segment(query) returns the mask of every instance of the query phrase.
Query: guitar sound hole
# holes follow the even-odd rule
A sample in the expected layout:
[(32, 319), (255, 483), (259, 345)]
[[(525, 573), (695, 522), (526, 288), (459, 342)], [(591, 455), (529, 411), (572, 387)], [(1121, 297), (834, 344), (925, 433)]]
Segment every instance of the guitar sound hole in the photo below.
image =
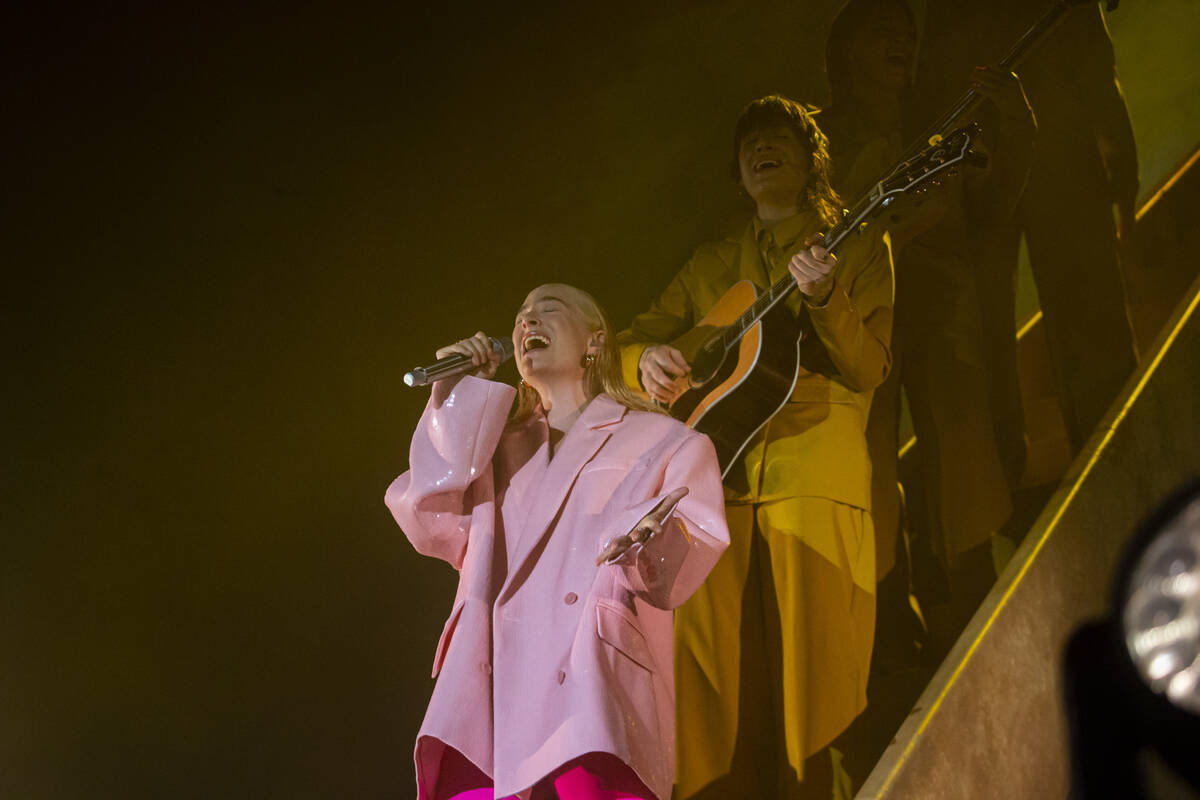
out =
[(720, 336), (715, 336), (706, 341), (697, 353), (692, 365), (691, 380), (693, 386), (700, 386), (710, 381), (718, 372), (724, 360), (725, 351), (722, 345)]

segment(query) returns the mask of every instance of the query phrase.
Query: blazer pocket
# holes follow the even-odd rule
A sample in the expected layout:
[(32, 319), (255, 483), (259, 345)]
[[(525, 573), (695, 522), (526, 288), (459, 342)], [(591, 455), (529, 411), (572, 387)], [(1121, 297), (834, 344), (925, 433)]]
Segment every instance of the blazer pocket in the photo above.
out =
[(459, 602), (452, 611), (445, 624), (436, 649), (432, 672), (432, 677), (436, 677), (439, 673), (444, 661), (445, 655), (463, 609), (465, 602)]
[(595, 471), (610, 469), (617, 469), (629, 472), (639, 465), (637, 462), (632, 462), (626, 459), (607, 457), (596, 457), (585, 464), (581, 469), (580, 475)]
[(580, 513), (596, 515), (610, 512), (615, 503), (628, 494), (627, 487), (639, 481), (644, 474), (645, 466), (636, 462), (614, 458), (597, 458), (582, 467), (571, 494), (576, 508)]
[(656, 672), (649, 646), (642, 631), (630, 617), (628, 611), (622, 606), (614, 602), (598, 598), (596, 602), (597, 635), (602, 640), (651, 673)]

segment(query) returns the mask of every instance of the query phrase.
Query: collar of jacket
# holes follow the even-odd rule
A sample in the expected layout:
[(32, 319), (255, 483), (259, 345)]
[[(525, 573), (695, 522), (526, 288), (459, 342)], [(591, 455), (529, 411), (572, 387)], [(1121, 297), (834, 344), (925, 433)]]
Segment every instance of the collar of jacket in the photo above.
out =
[(755, 214), (752, 223), (755, 238), (761, 249), (766, 250), (770, 239), (790, 257), (792, 250), (798, 250), (804, 238), (820, 228), (816, 212), (810, 209), (805, 209), (795, 215), (768, 226)]
[[(589, 401), (575, 424), (581, 423), (591, 428), (598, 428), (615, 423), (621, 420), (628, 408), (606, 394), (602, 393), (597, 395)], [(539, 404), (531, 420), (544, 421), (546, 417), (544, 408)]]
[(815, 212), (807, 209), (794, 216), (781, 221), (770, 230), (756, 215), (745, 228), (740, 243), (735, 245), (730, 254), (730, 261), (740, 279), (749, 280), (761, 289), (767, 289), (773, 282), (771, 275), (772, 266), (765, 257), (772, 238), (790, 259), (806, 236), (820, 229), (820, 223)]

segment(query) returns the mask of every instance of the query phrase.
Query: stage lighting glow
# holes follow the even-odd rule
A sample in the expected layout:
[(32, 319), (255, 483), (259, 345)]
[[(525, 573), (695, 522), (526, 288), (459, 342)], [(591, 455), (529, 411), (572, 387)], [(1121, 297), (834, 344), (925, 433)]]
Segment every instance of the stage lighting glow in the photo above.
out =
[(1177, 707), (1200, 715), (1200, 492), (1196, 492), (1162, 527), (1137, 558), (1131, 574), (1122, 609), (1122, 622), (1125, 645), (1140, 677), (1151, 689)]

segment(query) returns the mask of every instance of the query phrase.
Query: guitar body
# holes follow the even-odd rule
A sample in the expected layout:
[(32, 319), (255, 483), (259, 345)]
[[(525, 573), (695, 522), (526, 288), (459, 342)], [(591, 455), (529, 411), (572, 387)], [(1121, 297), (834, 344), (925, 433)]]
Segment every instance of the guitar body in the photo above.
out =
[(750, 440), (785, 403), (792, 393), (798, 373), (800, 332), (795, 319), (784, 303), (778, 303), (749, 328), (727, 354), (720, 337), (754, 302), (759, 293), (751, 281), (740, 281), (728, 290), (696, 327), (672, 343), (692, 366), (692, 387), (671, 403), (670, 413), (693, 428), (709, 436), (715, 446), (723, 478), (741, 454)]

